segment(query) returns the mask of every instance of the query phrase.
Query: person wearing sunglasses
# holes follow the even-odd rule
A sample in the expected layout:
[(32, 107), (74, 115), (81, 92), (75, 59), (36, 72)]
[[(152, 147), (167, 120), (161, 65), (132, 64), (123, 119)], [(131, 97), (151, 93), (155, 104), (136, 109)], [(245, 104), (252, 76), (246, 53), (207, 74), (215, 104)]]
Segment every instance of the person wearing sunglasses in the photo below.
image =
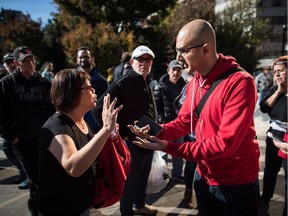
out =
[[(157, 121), (156, 107), (153, 95), (153, 90), (151, 84), (154, 83), (150, 74), (155, 56), (152, 50), (148, 46), (140, 45), (132, 53), (130, 61), (131, 65), (131, 69), (123, 76), (114, 82), (113, 82), (104, 95), (108, 93), (110, 94), (112, 99), (117, 97), (117, 105), (123, 104), (123, 109), (120, 111), (118, 116), (119, 130), (121, 136), (125, 141), (130, 151), (131, 159), (130, 172), (125, 183), (124, 190), (120, 203), (121, 216), (130, 216), (134, 214), (138, 214), (153, 215), (157, 213), (157, 209), (145, 203), (147, 181), (149, 176), (154, 152), (153, 150), (145, 150), (131, 143), (135, 139), (135, 135), (127, 127), (127, 125), (132, 124), (144, 115), (156, 121)], [(101, 123), (101, 116), (104, 96), (102, 96), (98, 101), (96, 108), (92, 110), (92, 112), (97, 120)]]

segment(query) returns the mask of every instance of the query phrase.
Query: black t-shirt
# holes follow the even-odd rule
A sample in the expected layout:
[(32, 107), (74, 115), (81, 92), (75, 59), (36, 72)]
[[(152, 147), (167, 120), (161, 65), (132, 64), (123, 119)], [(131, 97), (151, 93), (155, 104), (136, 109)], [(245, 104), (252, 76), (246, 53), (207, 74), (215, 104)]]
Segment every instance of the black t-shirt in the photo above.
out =
[(39, 198), (38, 207), (40, 212), (45, 215), (78, 215), (91, 206), (93, 186), (93, 168), (88, 169), (84, 174), (79, 177), (73, 177), (68, 174), (51, 152), (46, 149), (50, 146), (51, 141), (56, 135), (65, 134), (71, 137), (74, 141), (75, 145), (78, 150), (82, 148), (94, 136), (90, 128), (88, 134), (82, 133), (72, 120), (66, 115), (60, 113), (56, 113), (49, 118), (42, 128), (38, 144), (39, 166)]

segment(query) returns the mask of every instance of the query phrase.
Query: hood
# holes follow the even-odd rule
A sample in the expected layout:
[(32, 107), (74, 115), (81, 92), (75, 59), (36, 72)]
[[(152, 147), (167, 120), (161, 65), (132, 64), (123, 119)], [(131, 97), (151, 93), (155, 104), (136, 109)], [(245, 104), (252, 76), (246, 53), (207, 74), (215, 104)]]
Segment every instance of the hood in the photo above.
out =
[(196, 79), (201, 81), (202, 82), (205, 78), (206, 80), (206, 82), (204, 82), (208, 85), (211, 85), (215, 80), (227, 71), (232, 68), (234, 68), (240, 66), (236, 61), (236, 60), (234, 57), (230, 56), (225, 56), (222, 54), (218, 54), (218, 59), (216, 63), (211, 71), (207, 76), (203, 77), (197, 72), (195, 73), (195, 77)]

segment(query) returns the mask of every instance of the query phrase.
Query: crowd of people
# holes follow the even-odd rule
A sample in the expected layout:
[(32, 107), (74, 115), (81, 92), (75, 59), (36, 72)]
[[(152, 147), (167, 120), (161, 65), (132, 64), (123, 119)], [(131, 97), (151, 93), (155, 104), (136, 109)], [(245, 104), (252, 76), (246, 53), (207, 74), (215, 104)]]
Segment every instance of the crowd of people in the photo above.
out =
[[(272, 66), (272, 76), (267, 68), (255, 79), (237, 63), (235, 58), (217, 52), (216, 35), (210, 23), (201, 19), (196, 19), (183, 26), (178, 33), (176, 41), (176, 56), (167, 66), (167, 72), (156, 82), (151, 75), (155, 54), (148, 46), (142, 45), (135, 48), (132, 53), (123, 52), (119, 65), (110, 68), (110, 78), (106, 80), (95, 63), (92, 51), (88, 46), (81, 46), (74, 55), (77, 67), (64, 69), (58, 72), (53, 70), (53, 62), (45, 61), (42, 73), (36, 71), (36, 55), (26, 46), (17, 47), (14, 51), (3, 56), (3, 65), (6, 71), (1, 72), (0, 89), (0, 123), (3, 150), (9, 160), (19, 170), (14, 182), (21, 189), (29, 189), (28, 208), (31, 215), (74, 215), (89, 216), (93, 196), (93, 180), (95, 176), (95, 166), (99, 153), (109, 137), (115, 137), (115, 133), (123, 138), (131, 154), (130, 169), (120, 201), (120, 211), (122, 216), (140, 215), (157, 215), (157, 208), (146, 203), (146, 188), (155, 149), (172, 156), (172, 171), (171, 176), (185, 182), (185, 192), (183, 198), (187, 208), (193, 208), (192, 195), (194, 190), (200, 216), (225, 215), (245, 215), (258, 216), (258, 206), (266, 206), (267, 211), (275, 188), (277, 175), (282, 165), (285, 172), (285, 182), (287, 182), (287, 124), (287, 56), (277, 57)], [(259, 108), (271, 118), (266, 140), (265, 166), (263, 184), (263, 192), (260, 197), (258, 180), (260, 151), (254, 124), (254, 113), (259, 91)], [(150, 125), (138, 128), (137, 122), (142, 116), (147, 116), (161, 126), (162, 130), (155, 136), (149, 135)], [(211, 94), (202, 110), (197, 106), (210, 88), (221, 78), (221, 82)], [(283, 210), (283, 216), (287, 214), (287, 184), (285, 184), (285, 204)], [(185, 159), (185, 167), (183, 176), (183, 159)], [(232, 69), (236, 71), (224, 77)], [(195, 110), (199, 111), (196, 118)]]

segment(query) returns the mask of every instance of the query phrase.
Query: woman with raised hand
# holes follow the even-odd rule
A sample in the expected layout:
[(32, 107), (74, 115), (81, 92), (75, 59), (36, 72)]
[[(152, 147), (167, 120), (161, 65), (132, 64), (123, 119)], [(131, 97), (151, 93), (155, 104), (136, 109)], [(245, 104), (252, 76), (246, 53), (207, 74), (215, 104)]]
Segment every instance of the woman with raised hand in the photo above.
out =
[(84, 119), (84, 114), (96, 106), (97, 96), (90, 83), (90, 78), (88, 74), (84, 72), (79, 72), (73, 69), (64, 69), (56, 74), (52, 82), (51, 93), (51, 98), (53, 103), (56, 108), (56, 113), (49, 118), (42, 128), (38, 144), (39, 164), (39, 215), (78, 215), (85, 216), (90, 214), (90, 207), (92, 202), (94, 170), (93, 168), (96, 158), (116, 125), (117, 114), (121, 110), (122, 106), (115, 108), (116, 98), (110, 104), (110, 95), (105, 96), (103, 106), (102, 118), (103, 122), (103, 126), (97, 134), (93, 134), (92, 130)]

